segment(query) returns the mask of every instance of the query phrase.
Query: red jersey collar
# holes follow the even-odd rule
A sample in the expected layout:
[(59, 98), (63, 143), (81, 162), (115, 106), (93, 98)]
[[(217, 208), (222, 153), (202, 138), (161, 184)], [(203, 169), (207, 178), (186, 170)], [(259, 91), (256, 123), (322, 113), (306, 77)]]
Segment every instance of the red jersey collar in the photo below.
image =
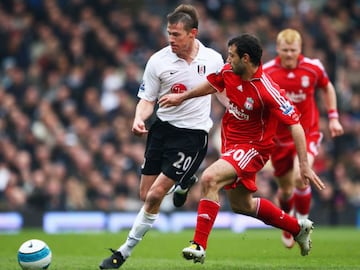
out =
[(255, 79), (260, 79), (263, 73), (262, 63), (259, 64), (261, 65), (259, 65), (257, 70), (250, 80), (251, 81)]

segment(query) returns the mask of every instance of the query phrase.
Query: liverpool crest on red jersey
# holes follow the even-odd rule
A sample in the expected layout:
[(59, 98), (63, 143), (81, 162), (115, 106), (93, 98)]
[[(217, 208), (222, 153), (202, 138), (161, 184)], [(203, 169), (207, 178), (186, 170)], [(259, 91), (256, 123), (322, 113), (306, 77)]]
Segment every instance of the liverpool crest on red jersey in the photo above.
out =
[(249, 110), (253, 110), (254, 101), (253, 98), (249, 97), (248, 96), (244, 104), (245, 109)]

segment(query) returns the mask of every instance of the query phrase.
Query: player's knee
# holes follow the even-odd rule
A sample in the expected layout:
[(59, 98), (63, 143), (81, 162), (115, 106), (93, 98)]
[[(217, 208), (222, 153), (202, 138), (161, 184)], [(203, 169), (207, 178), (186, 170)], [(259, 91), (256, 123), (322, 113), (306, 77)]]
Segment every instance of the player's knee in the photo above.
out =
[(209, 173), (205, 171), (202, 175), (202, 176), (200, 180), (201, 185), (204, 190), (213, 190), (217, 188), (216, 181), (213, 174)]
[(279, 197), (283, 199), (283, 200), (287, 200), (288, 199), (292, 196), (294, 189), (295, 186), (293, 185), (288, 185), (290, 186), (285, 186), (280, 188), (279, 193)]
[(295, 181), (295, 187), (299, 189), (304, 189), (309, 185), (305, 183), (304, 182), (300, 176), (296, 178)]
[(157, 205), (161, 203), (164, 197), (164, 192), (162, 188), (152, 188), (147, 194), (145, 198), (146, 201), (151, 205)]
[(154, 204), (162, 200), (162, 196), (158, 195), (160, 194), (153, 193), (149, 193), (147, 197), (146, 196), (146, 200), (150, 202), (152, 204)]

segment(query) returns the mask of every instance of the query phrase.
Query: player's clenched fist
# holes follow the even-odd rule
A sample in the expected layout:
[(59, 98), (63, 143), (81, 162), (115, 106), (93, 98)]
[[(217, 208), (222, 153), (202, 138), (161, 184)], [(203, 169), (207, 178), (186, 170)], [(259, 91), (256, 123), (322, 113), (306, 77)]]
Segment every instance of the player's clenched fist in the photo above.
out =
[(148, 130), (146, 129), (144, 121), (140, 119), (136, 119), (135, 117), (132, 128), (132, 131), (135, 135), (140, 136), (144, 134), (147, 134), (148, 132)]

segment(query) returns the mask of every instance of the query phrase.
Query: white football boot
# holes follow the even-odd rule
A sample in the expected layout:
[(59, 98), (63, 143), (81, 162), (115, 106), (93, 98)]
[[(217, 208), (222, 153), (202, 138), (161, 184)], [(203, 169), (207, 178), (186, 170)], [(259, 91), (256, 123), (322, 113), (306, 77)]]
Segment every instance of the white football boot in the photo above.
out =
[(312, 246), (312, 242), (310, 238), (310, 235), (314, 228), (313, 226), (313, 222), (308, 219), (303, 219), (305, 220), (298, 220), (298, 222), (300, 226), (300, 231), (296, 237), (294, 237), (294, 240), (299, 244), (301, 251), (301, 255), (304, 256), (308, 255), (309, 252)]
[(183, 257), (187, 260), (193, 260), (194, 263), (199, 263), (203, 264), (206, 256), (206, 253), (202, 246), (192, 241), (190, 246), (183, 249), (182, 251)]

